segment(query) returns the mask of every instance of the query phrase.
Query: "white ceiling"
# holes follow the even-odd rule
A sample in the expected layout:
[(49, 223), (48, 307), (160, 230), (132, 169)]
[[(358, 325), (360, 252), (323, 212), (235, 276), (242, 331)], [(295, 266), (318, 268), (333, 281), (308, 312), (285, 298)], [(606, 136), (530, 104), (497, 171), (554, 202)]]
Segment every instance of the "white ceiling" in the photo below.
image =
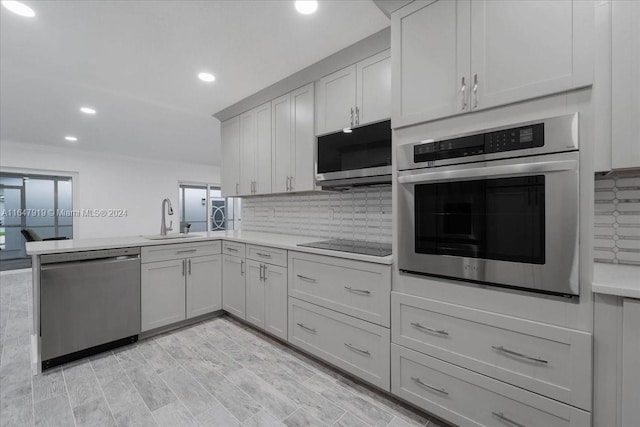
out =
[[(219, 123), (212, 114), (388, 26), (390, 21), (370, 0), (321, 1), (317, 13), (307, 16), (297, 14), (291, 1), (108, 1), (23, 1), (37, 12), (35, 18), (22, 18), (1, 7), (0, 36), (0, 140), (61, 146), (148, 158), (219, 165)], [(210, 85), (195, 78), (202, 69), (215, 73), (216, 81)], [(94, 116), (82, 115), (78, 109), (84, 105), (95, 107), (99, 113)], [(73, 144), (64, 141), (64, 135), (76, 135), (80, 142)]]

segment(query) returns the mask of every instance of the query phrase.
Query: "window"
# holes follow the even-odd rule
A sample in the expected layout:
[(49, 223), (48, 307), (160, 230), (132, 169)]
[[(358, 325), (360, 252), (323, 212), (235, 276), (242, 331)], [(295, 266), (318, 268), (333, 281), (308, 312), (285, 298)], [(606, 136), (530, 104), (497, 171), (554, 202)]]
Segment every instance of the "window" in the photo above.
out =
[(240, 199), (222, 197), (220, 188), (218, 186), (197, 184), (181, 184), (179, 187), (181, 232), (186, 222), (191, 224), (190, 231), (195, 232), (230, 230), (237, 228), (235, 225), (238, 218), (235, 214), (239, 212)]
[(26, 256), (25, 241), (20, 231), (25, 228), (30, 228), (42, 238), (61, 237), (73, 238), (72, 210), (72, 180), (68, 177), (37, 175), (29, 175), (10, 173), (0, 173), (0, 260), (2, 260), (2, 269), (26, 268), (30, 266), (30, 257)]

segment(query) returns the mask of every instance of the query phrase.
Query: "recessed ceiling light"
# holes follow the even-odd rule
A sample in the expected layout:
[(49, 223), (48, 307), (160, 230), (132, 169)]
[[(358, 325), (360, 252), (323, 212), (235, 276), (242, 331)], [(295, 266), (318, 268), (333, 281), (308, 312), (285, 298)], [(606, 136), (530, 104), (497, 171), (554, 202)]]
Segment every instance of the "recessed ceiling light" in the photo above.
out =
[(90, 115), (95, 115), (97, 111), (94, 109), (90, 107), (81, 107), (80, 110), (83, 113)]
[(295, 7), (296, 9), (299, 13), (307, 15), (316, 12), (316, 11), (318, 7), (318, 2), (314, 0), (298, 0), (296, 1), (295, 2)]
[(198, 78), (203, 81), (206, 82), (211, 82), (215, 81), (215, 76), (212, 74), (206, 72), (202, 72), (198, 74)]
[(5, 8), (14, 13), (21, 16), (26, 17), (34, 17), (35, 13), (33, 9), (24, 4), (20, 2), (16, 1), (3, 0), (1, 3)]
[(77, 142), (78, 140), (78, 138), (74, 136), (65, 136), (65, 140), (72, 142)]

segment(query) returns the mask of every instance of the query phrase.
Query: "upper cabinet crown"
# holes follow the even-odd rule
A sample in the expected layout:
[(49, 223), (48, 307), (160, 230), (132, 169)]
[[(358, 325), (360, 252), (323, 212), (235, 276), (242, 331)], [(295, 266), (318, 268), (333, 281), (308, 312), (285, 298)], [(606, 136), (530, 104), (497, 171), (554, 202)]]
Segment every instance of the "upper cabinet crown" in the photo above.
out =
[(392, 13), (392, 65), (393, 73), (392, 126), (399, 127), (539, 97), (590, 85), (593, 79), (592, 70), (591, 37), (593, 30), (593, 2), (579, 1), (440, 0), (436, 1), (416, 1)]
[(316, 136), (386, 119), (391, 116), (391, 67), (390, 50), (386, 50), (355, 64), (324, 77), (317, 82)]

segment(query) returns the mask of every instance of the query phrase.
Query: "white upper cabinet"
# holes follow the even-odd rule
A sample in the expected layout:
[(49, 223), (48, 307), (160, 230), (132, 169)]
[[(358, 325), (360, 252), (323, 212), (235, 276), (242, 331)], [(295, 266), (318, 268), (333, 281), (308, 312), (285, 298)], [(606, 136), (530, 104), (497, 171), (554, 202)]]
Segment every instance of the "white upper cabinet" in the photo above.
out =
[(318, 91), (317, 134), (323, 134), (354, 126), (355, 111), (356, 71), (356, 66), (353, 65), (324, 77), (318, 82)]
[(468, 0), (454, 1), (414, 2), (392, 15), (393, 82), (393, 95), (392, 108), (393, 126), (401, 126), (430, 119), (448, 116), (469, 110), (468, 96), (471, 85), (469, 81), (470, 65), (470, 29), (469, 22), (470, 4)]
[(583, 1), (562, 1), (550, 0), (516, 1), (487, 0), (471, 2), (471, 49), (472, 109), (492, 107), (559, 92), (591, 84), (593, 76), (589, 42), (593, 27), (593, 2)]
[(313, 151), (314, 143), (314, 84), (309, 84), (272, 101), (271, 105), (272, 113), (272, 189), (273, 193), (310, 191), (314, 190), (314, 155)]
[(267, 194), (271, 192), (271, 105), (270, 102), (240, 115), (240, 139), (242, 166), (240, 185), (240, 195)]
[(223, 196), (228, 197), (232, 197), (240, 194), (240, 136), (239, 117), (235, 117), (226, 121), (221, 124), (221, 149), (222, 153), (221, 172), (221, 191)]
[(391, 66), (390, 51), (387, 50), (322, 78), (318, 83), (318, 95), (316, 122), (316, 134), (319, 135), (382, 120), (390, 117), (391, 87)]
[(593, 79), (592, 65), (593, 1), (563, 1), (441, 0), (437, 1), (416, 1), (392, 13), (393, 86), (392, 113), (393, 127), (399, 127), (539, 97), (590, 85)]
[(356, 64), (356, 124), (359, 125), (380, 121), (384, 119), (388, 119), (391, 115), (391, 66), (390, 51), (387, 50), (364, 60)]
[(611, 54), (612, 63), (611, 72), (611, 137), (612, 143), (611, 160), (613, 169), (636, 168), (640, 167), (640, 22), (640, 1), (612, 1), (611, 6), (612, 19), (611, 26), (612, 47)]

